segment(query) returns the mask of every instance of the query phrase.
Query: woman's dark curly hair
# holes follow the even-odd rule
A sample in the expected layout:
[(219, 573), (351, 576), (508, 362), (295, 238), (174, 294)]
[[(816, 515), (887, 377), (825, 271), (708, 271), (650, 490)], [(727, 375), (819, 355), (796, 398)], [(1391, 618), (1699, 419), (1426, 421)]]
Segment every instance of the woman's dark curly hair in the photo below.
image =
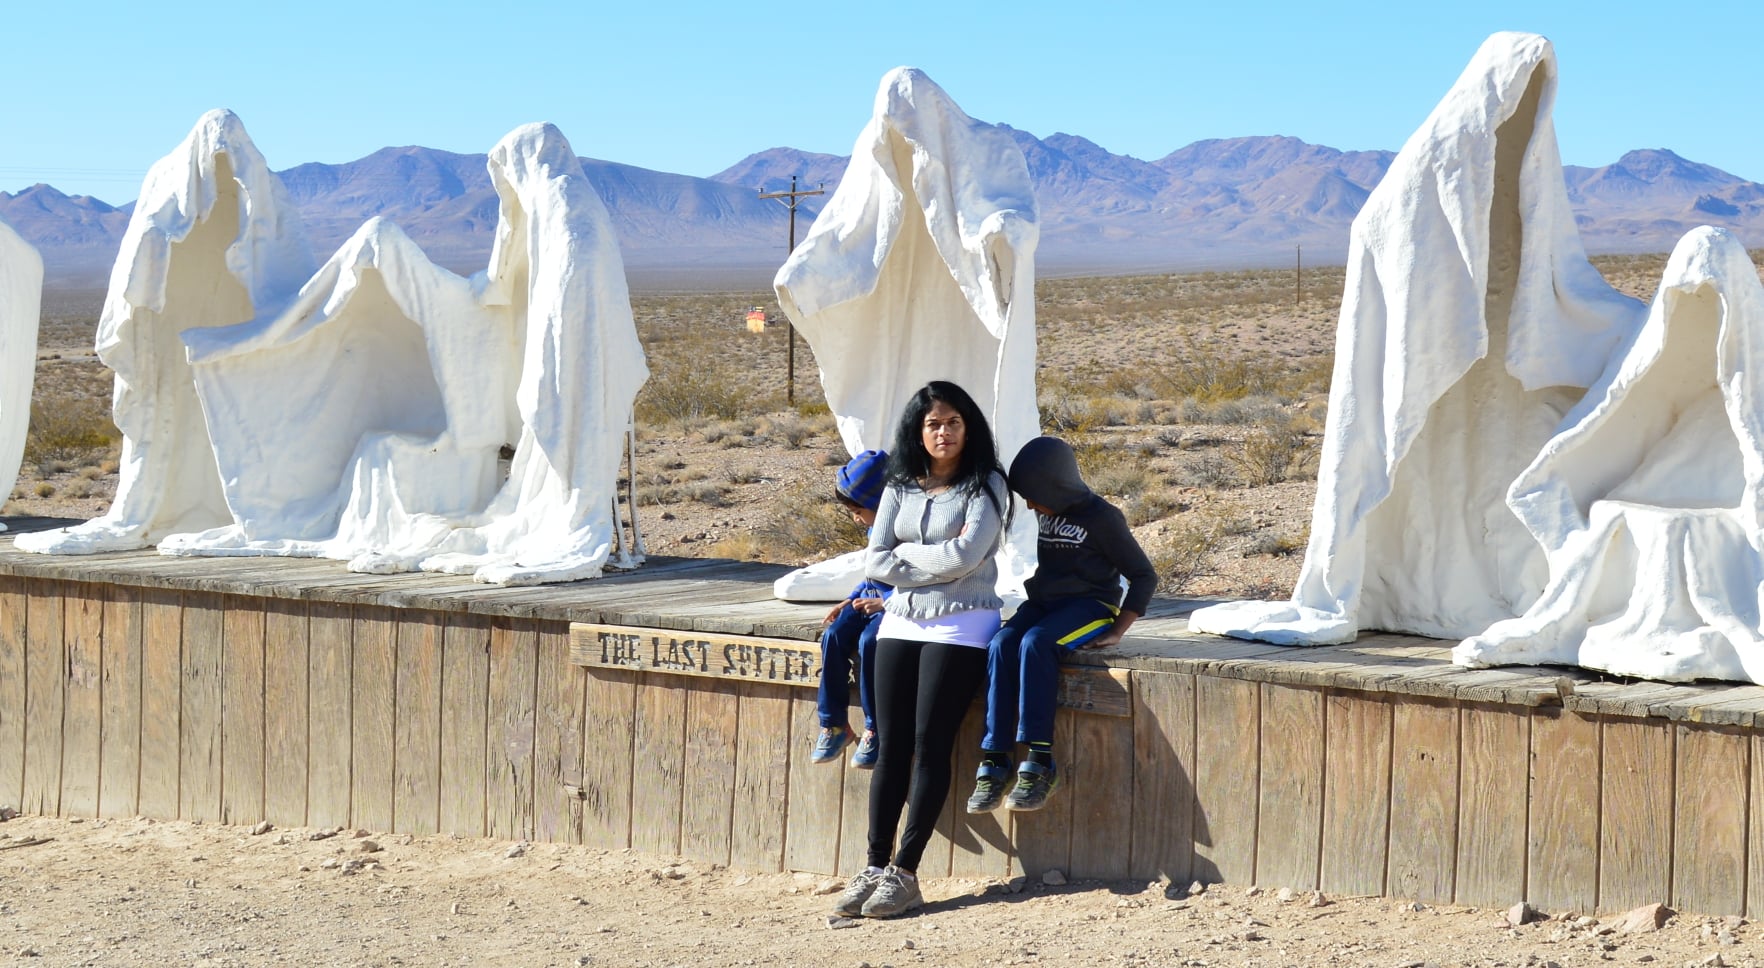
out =
[(919, 389), (907, 403), (900, 418), (887, 462), (887, 482), (894, 487), (915, 488), (931, 473), (931, 458), (923, 443), (923, 422), (935, 403), (945, 403), (960, 415), (965, 429), (964, 443), (955, 473), (949, 483), (952, 490), (970, 493), (985, 493), (997, 511), (1008, 518), (1011, 511), (1010, 502), (994, 492), (989, 480), (995, 472), (1002, 477), (1007, 473), (1001, 463), (990, 424), (971, 396), (956, 383), (934, 380)]

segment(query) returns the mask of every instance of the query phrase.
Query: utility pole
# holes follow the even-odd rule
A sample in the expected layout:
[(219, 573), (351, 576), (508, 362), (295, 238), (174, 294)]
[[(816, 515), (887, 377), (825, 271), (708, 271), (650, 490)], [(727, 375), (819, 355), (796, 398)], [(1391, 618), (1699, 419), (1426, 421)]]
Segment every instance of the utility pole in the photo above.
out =
[(1302, 306), (1302, 245), (1295, 245), (1295, 306)]
[[(786, 255), (794, 251), (796, 240), (796, 213), (800, 197), (824, 195), (824, 186), (813, 190), (797, 190), (798, 175), (792, 175), (790, 191), (766, 193), (762, 189), (758, 197), (762, 199), (776, 199), (786, 206), (789, 212), (789, 243)], [(793, 323), (786, 313), (787, 335), (787, 403), (794, 406), (794, 382), (795, 332)]]

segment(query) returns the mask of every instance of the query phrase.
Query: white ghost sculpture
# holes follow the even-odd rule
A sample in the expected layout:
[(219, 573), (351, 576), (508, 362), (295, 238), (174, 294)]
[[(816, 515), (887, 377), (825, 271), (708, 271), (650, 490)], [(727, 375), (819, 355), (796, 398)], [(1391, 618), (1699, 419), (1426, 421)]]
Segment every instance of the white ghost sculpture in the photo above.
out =
[(1299, 645), (1349, 642), (1364, 628), (1460, 639), (1526, 610), (1548, 578), (1543, 551), (1504, 501), (1506, 489), (1641, 321), (1645, 306), (1614, 291), (1585, 259), (1568, 200), (1551, 119), (1558, 70), (1550, 43), (1536, 34), (1498, 33), (1486, 40), (1452, 89), (1403, 148), (1353, 224), (1317, 493), (1306, 559), (1290, 603), (1236, 602), (1199, 609), (1189, 619), (1193, 630)]
[(598, 577), (617, 547), (621, 568), (642, 563), (642, 548), (632, 507), (632, 542), (622, 546), (616, 502), (619, 465), (625, 457), (635, 398), (649, 374), (636, 330), (620, 250), (610, 216), (565, 137), (551, 124), (530, 124), (512, 131), (491, 150), (487, 165), (499, 198), (499, 220), (488, 270), (475, 280), (481, 302), (514, 320), (520, 351), (513, 410), (519, 426), (508, 479), (483, 513), (424, 552), (422, 570), (472, 575), (478, 581), (513, 585), (540, 584)]
[(112, 417), (124, 436), (117, 494), (107, 514), (77, 526), (19, 536), (17, 548), (41, 553), (84, 554), (147, 547), (169, 533), (221, 526), (231, 520), (179, 332), (191, 328), (233, 325), (285, 306), (312, 272), (313, 262), (301, 225), (279, 178), (272, 173), (235, 115), (218, 109), (205, 114), (178, 148), (150, 168), (121, 244), (97, 330), (96, 353), (116, 374)]
[(513, 388), (518, 362), (517, 334), (509, 314), (480, 306), (470, 281), (435, 265), (399, 227), (377, 217), (364, 224), (314, 276), (284, 312), (247, 323), (183, 333), (234, 524), (205, 531), (168, 535), (158, 549), (172, 555), (290, 555), (351, 559), (434, 545), (457, 523), (483, 510), (500, 485), (497, 451), (515, 437)]
[(1681, 681), (1711, 678), (1764, 682), (1764, 328), (1764, 287), (1742, 244), (1727, 231), (1705, 227), (1690, 232), (1674, 250), (1643, 329), (1510, 489), (1509, 503), (1549, 554), (1550, 580), (1537, 602), (1523, 615), (1494, 625), (1456, 647), (1453, 658), (1461, 665), (1567, 664), (1632, 676)]
[(0, 222), (0, 477), (9, 495), (18, 475), (29, 427), (44, 267), (39, 253), (4, 222)]
[[(224, 527), (166, 538), (160, 551), (180, 555), (298, 555), (348, 559), (351, 570), (384, 573), (421, 569), (473, 575), (486, 583), (535, 584), (597, 577), (617, 549), (623, 568), (641, 563), (640, 539), (622, 545), (615, 491), (634, 399), (647, 374), (609, 214), (588, 181), (567, 139), (551, 124), (519, 127), (491, 149), (487, 164), (499, 198), (499, 221), (489, 267), (468, 280), (434, 266), (400, 229), (378, 219), (369, 222), (333, 257), (284, 313), (229, 329), (186, 334), (235, 521)], [(497, 477), (499, 451), (505, 443), (515, 447), (506, 483)]]
[[(947, 380), (962, 386), (988, 416), (1005, 465), (1040, 430), (1035, 390), (1034, 254), (1039, 237), (1037, 208), (1026, 160), (1006, 129), (972, 119), (922, 71), (902, 66), (883, 76), (870, 121), (860, 133), (843, 179), (806, 236), (777, 273), (774, 284), (781, 306), (814, 351), (827, 401), (849, 453), (893, 447), (892, 434), (909, 397), (930, 380)], [(1034, 560), (1034, 516), (1019, 512), (1001, 568), (1001, 585), (1019, 584)], [(796, 598), (810, 593), (804, 584), (780, 583), (779, 595)], [(831, 578), (848, 590), (861, 576), (861, 552), (849, 582)]]

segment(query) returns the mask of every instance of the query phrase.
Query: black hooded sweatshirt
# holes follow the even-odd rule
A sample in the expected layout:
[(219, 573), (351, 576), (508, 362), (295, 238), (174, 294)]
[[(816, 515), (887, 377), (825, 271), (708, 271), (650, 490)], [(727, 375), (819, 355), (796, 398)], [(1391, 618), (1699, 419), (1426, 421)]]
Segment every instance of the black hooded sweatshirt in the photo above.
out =
[[(1056, 514), (1038, 513), (1038, 568), (1025, 587), (1030, 600), (1084, 597), (1103, 601), (1144, 616), (1157, 583), (1156, 572), (1129, 529), (1123, 513), (1084, 484), (1072, 448), (1059, 438), (1043, 436), (1027, 442), (1012, 461), (1008, 478), (1010, 490)], [(1120, 579), (1124, 575), (1130, 584), (1123, 601), (1120, 594)]]

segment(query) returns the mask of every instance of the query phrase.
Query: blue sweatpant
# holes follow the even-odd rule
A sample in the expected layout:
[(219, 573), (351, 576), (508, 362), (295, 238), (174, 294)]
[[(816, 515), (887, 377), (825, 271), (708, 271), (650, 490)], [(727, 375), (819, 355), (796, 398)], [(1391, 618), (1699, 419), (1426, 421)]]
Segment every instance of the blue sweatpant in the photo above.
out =
[(1110, 629), (1118, 611), (1108, 603), (1088, 598), (1065, 598), (1046, 601), (1031, 600), (1024, 603), (989, 642), (986, 732), (981, 745), (983, 750), (1009, 752), (1018, 743), (1052, 743), (1058, 668), (1066, 655)]
[(874, 656), (877, 633), (883, 616), (881, 612), (869, 616), (848, 605), (824, 631), (821, 642), (822, 654), (822, 670), (817, 695), (819, 722), (822, 727), (848, 726), (849, 686), (853, 657), (857, 659), (859, 696), (866, 729), (875, 729)]

